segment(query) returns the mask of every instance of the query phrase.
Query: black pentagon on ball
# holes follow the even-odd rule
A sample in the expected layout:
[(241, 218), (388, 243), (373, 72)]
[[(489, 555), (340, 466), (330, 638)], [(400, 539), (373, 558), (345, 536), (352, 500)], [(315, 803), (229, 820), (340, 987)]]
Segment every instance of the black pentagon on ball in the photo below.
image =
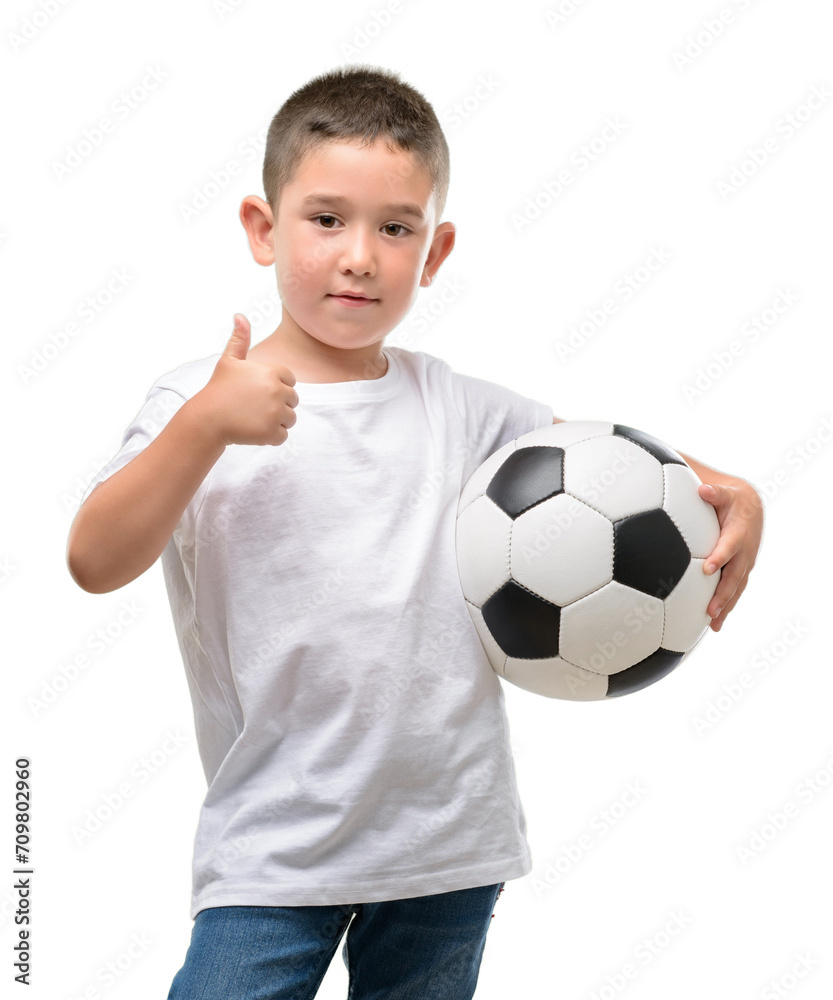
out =
[(564, 450), (556, 446), (532, 446), (517, 449), (508, 456), (493, 476), (485, 492), (492, 501), (513, 519), (532, 507), (554, 496), (563, 492), (563, 470)]
[(509, 656), (527, 658), (544, 658), (558, 655), (560, 622), (560, 608), (534, 594), (511, 579), (489, 597), (480, 609), (489, 631), (502, 650)]
[(687, 464), (679, 454), (663, 442), (654, 437), (636, 429), (623, 425), (616, 424), (613, 428), (613, 434), (625, 438), (642, 447), (655, 457), (662, 464)]
[(675, 524), (664, 510), (655, 509), (627, 517), (614, 522), (614, 557), (613, 580), (650, 595), (663, 599), (671, 593), (689, 566), (691, 555), (687, 545)]
[(608, 681), (608, 689), (606, 697), (614, 697), (632, 693), (650, 685), (661, 679), (673, 670), (685, 654), (659, 648), (643, 660), (631, 667), (609, 676)]

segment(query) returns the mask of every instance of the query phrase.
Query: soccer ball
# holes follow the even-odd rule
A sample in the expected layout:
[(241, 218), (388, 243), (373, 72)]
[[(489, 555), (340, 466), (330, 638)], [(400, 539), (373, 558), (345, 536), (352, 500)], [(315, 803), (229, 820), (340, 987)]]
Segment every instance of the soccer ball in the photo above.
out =
[(533, 693), (565, 700), (597, 700), (632, 693), (656, 682), (678, 666), (704, 635), (711, 620), (706, 612), (721, 574), (705, 575), (702, 566), (719, 538), (719, 523), (713, 507), (698, 495), (700, 480), (679, 454), (658, 439), (627, 426), (597, 421), (569, 421), (537, 429), (503, 445), (476, 470), (461, 491), (456, 520), (456, 555), (461, 586), (471, 617), (491, 664), (500, 677)]

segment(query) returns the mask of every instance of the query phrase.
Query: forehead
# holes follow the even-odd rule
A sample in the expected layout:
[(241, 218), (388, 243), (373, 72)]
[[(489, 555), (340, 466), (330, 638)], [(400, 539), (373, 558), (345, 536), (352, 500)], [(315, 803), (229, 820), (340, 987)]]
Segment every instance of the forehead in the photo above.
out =
[(370, 144), (360, 145), (357, 141), (333, 140), (306, 152), (286, 190), (291, 188), (294, 198), (305, 198), (314, 193), (326, 193), (352, 200), (396, 201), (414, 203), (420, 206), (427, 217), (433, 193), (429, 170), (419, 162), (412, 152), (393, 145), (387, 138), (378, 138)]

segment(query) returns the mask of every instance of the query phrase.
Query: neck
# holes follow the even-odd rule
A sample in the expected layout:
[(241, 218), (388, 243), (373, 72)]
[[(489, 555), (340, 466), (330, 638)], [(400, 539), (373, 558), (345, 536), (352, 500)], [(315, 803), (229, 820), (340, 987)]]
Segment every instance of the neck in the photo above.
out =
[(290, 369), (298, 382), (321, 383), (377, 379), (386, 374), (388, 363), (382, 352), (382, 340), (357, 349), (343, 349), (324, 343), (309, 335), (293, 322), (287, 323), (285, 315), (281, 323), (273, 333), (249, 350), (248, 357), (261, 362), (279, 364)]

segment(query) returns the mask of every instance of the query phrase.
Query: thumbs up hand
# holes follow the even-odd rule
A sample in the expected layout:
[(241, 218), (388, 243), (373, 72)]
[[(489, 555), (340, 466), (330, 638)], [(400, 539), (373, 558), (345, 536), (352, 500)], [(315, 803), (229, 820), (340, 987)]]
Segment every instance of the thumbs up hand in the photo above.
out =
[(246, 359), (250, 347), (251, 329), (248, 320), (240, 314), (236, 314), (233, 332), (206, 386), (192, 397), (191, 402), (200, 419), (213, 429), (225, 444), (280, 445), (287, 440), (288, 430), (296, 421), (295, 407), (299, 401), (294, 373), (284, 366)]

